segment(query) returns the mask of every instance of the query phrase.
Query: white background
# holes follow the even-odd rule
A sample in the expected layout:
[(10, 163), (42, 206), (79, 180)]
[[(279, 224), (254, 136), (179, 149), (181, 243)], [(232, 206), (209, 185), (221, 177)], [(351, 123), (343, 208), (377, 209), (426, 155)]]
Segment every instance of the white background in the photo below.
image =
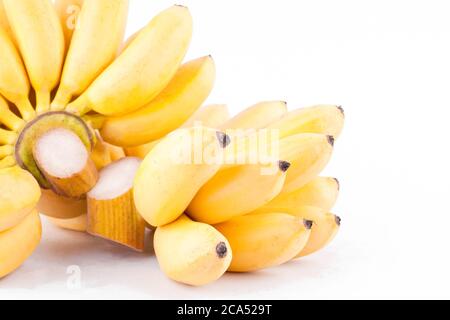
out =
[[(342, 187), (341, 196), (335, 210), (343, 219), (341, 232), (331, 246), (316, 255), (272, 269), (252, 274), (227, 275), (214, 284), (200, 288), (191, 288), (171, 282), (159, 270), (156, 260), (151, 254), (139, 255), (86, 235), (63, 231), (45, 224), (43, 240), (38, 250), (18, 271), (0, 282), (0, 298), (179, 298), (183, 299), (266, 298), (272, 299), (283, 298), (449, 298), (450, 275), (450, 215), (448, 201), (450, 194), (450, 138), (448, 134), (450, 111), (450, 9), (448, 1), (396, 1), (326, 0), (304, 1), (282, 0), (249, 0), (241, 1), (194, 0), (177, 2), (190, 8), (195, 21), (195, 32), (188, 59), (212, 53), (217, 64), (218, 74), (216, 87), (208, 102), (215, 103), (228, 103), (234, 114), (259, 100), (274, 99), (287, 100), (291, 109), (321, 103), (343, 104), (347, 115), (345, 132), (337, 143), (334, 158), (324, 174), (339, 177)], [(173, 1), (151, 0), (131, 0), (128, 35), (138, 29), (159, 11), (171, 5)], [(81, 267), (82, 289), (68, 290), (66, 269), (72, 264)]]

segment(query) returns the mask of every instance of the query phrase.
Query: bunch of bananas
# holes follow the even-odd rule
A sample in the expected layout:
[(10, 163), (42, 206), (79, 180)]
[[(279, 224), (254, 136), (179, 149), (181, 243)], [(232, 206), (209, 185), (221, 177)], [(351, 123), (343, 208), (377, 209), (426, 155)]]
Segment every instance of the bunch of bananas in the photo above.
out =
[[(330, 159), (335, 141), (342, 131), (344, 120), (342, 107), (321, 105), (288, 112), (286, 102), (272, 101), (258, 103), (231, 119), (226, 105), (211, 105), (200, 108), (214, 87), (215, 65), (210, 55), (182, 64), (192, 36), (192, 17), (186, 7), (176, 5), (161, 12), (144, 27), (124, 42), (129, 0), (0, 0), (0, 151), (0, 279), (16, 270), (34, 251), (41, 239), (41, 213), (59, 227), (89, 233), (141, 251), (145, 248), (145, 229), (154, 229), (154, 249), (162, 270), (173, 280), (190, 285), (203, 285), (219, 279), (225, 272), (249, 272), (278, 265), (313, 253), (323, 248), (336, 236), (341, 220), (330, 212), (338, 196), (339, 184), (335, 178), (318, 177)], [(272, 136), (270, 150), (261, 157), (262, 136)]]

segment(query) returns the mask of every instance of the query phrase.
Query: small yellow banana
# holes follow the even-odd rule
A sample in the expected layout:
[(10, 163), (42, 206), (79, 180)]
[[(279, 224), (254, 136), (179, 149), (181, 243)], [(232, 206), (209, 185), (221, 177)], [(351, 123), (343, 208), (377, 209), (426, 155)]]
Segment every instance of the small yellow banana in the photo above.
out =
[(320, 208), (327, 212), (331, 210), (337, 199), (339, 191), (339, 184), (336, 178), (317, 177), (306, 185), (289, 193), (282, 193), (270, 202), (255, 211), (258, 212), (275, 212), (277, 211), (286, 212), (286, 208), (290, 208), (294, 210), (299, 207), (310, 206)]
[(40, 113), (48, 110), (50, 105), (50, 94), (52, 90), (59, 82), (65, 51), (64, 35), (61, 24), (53, 4), (50, 0), (3, 0), (8, 18), (16, 39), (32, 84), (36, 92), (37, 105), (36, 111)]
[[(194, 126), (199, 125), (212, 128), (216, 128), (218, 127), (230, 118), (228, 107), (225, 105), (212, 105), (206, 106), (200, 109), (189, 119), (179, 128), (189, 128)], [(143, 159), (161, 140), (157, 140), (137, 147), (126, 148), (126, 156), (132, 156), (137, 157)]]
[[(108, 142), (117, 145), (125, 147), (132, 147), (141, 145), (161, 138), (178, 128), (194, 114), (209, 95), (213, 87), (215, 76), (215, 67), (213, 59), (209, 56), (186, 63), (182, 66), (168, 85), (154, 100), (144, 107), (132, 113), (122, 116), (107, 119), (101, 130), (102, 137)], [(160, 125), (151, 125), (156, 123)]]
[(12, 228), (2, 232), (0, 232), (0, 279), (18, 269), (37, 247), (41, 238), (41, 221), (38, 212), (34, 210), (34, 211), (26, 216), (19, 224)]
[(82, 232), (86, 232), (87, 230), (87, 214), (86, 214), (70, 219), (60, 219), (48, 217), (47, 218), (51, 223), (59, 227), (60, 228), (68, 230)]
[(12, 167), (16, 165), (16, 161), (14, 156), (8, 156), (0, 160), (0, 169), (4, 169)]
[(30, 90), (30, 85), (28, 80), (28, 76), (19, 53), (16, 48), (16, 47), (7, 32), (2, 28), (0, 28), (0, 48), (1, 46), (0, 55), (0, 93), (17, 106), (22, 116), (25, 120), (29, 120), (34, 116), (35, 112), (28, 98)]
[(77, 20), (83, 4), (84, 0), (55, 0), (55, 7), (59, 17), (63, 29), (65, 40), (65, 45), (67, 51), (69, 48), (73, 33), (76, 27)]
[(10, 145), (6, 145), (4, 146), (0, 146), (0, 159), (3, 159), (9, 156), (13, 155), (14, 151), (14, 147)]
[(313, 134), (306, 133), (290, 136), (280, 140), (279, 147), (279, 158), (283, 159), (291, 163), (291, 167), (287, 175), (286, 181), (282, 192), (287, 193), (292, 192), (302, 187), (316, 177), (322, 171), (329, 161), (332, 154), (334, 141), (333, 137), (321, 134)]
[(9, 23), (4, 6), (3, 1), (4, 0), (0, 0), (0, 28), (4, 30), (8, 35), (13, 42), (15, 41), (14, 36)]
[(270, 124), (278, 120), (287, 113), (287, 106), (286, 102), (280, 101), (264, 101), (266, 102), (261, 102), (250, 107), (242, 112), (222, 125), (219, 129), (224, 130), (236, 130), (255, 129), (255, 130), (267, 127)]
[(344, 112), (341, 106), (325, 105), (319, 105), (317, 106), (300, 109), (287, 113), (284, 117), (268, 126), (268, 130), (278, 130), (281, 138), (301, 133), (318, 133), (332, 136), (337, 139), (342, 131), (344, 123)]
[(41, 195), (40, 187), (34, 178), (29, 172), (22, 169), (17, 166), (0, 170), (0, 232), (13, 227), (17, 224), (36, 207)]
[(305, 246), (310, 236), (312, 223), (285, 213), (267, 213), (256, 215), (248, 215), (235, 218), (229, 221), (215, 226), (218, 231), (222, 233), (229, 242), (233, 253), (233, 257), (229, 271), (234, 272), (249, 272), (280, 265), (294, 258)]
[(183, 215), (177, 220), (168, 225), (156, 229), (154, 240), (154, 245), (155, 253), (161, 269), (169, 278), (175, 281), (194, 286), (199, 286), (208, 284), (220, 278), (226, 271), (230, 265), (232, 258), (232, 251), (226, 238), (213, 227), (206, 224), (195, 222)]
[(16, 140), (18, 135), (17, 134), (15, 131), (3, 130), (5, 129), (0, 128), (0, 145), (12, 145), (14, 144)]
[(77, 23), (67, 55), (65, 62), (61, 80), (56, 96), (52, 104), (52, 110), (63, 110), (71, 100), (73, 96), (77, 96), (84, 92), (95, 79), (115, 58), (118, 50), (122, 42), (125, 30), (127, 18), (129, 0), (90, 0), (85, 2), (77, 18)]
[(9, 129), (15, 131), (19, 131), (25, 125), (25, 121), (19, 117), (9, 109), (8, 103), (4, 100), (2, 96), (0, 96), (0, 124), (2, 123)]
[(192, 35), (192, 18), (187, 8), (179, 5), (170, 8), (157, 15), (138, 35), (134, 41), (127, 48), (92, 84), (83, 95), (69, 105), (67, 110), (80, 114), (86, 113), (92, 109), (101, 114), (112, 116), (125, 114), (135, 111), (155, 98), (166, 86), (175, 74), (185, 55)]
[(165, 138), (153, 148), (143, 161), (137, 173), (134, 183), (134, 198), (137, 210), (148, 223), (157, 227), (173, 222), (182, 215), (200, 188), (217, 173), (221, 165), (220, 159), (222, 155), (223, 148), (227, 146), (228, 137), (224, 134), (213, 129), (197, 128), (177, 130)]
[(291, 164), (284, 161), (280, 161), (275, 172), (269, 172), (264, 175), (264, 170), (272, 169), (267, 166), (259, 165), (248, 165), (238, 166), (221, 171), (203, 186), (189, 205), (187, 212), (194, 220), (210, 224), (216, 224), (227, 221), (235, 217), (247, 214), (269, 202), (280, 193), (286, 178), (286, 172)]

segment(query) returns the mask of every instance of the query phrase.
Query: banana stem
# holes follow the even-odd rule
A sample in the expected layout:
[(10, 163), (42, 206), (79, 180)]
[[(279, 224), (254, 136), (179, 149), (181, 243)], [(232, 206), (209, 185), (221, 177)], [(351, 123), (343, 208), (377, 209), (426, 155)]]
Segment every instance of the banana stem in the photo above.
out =
[(37, 101), (36, 112), (39, 114), (43, 113), (50, 110), (50, 91), (46, 90), (42, 90), (40, 91), (36, 91), (36, 97)]
[(79, 116), (81, 116), (87, 113), (93, 109), (90, 107), (89, 102), (86, 96), (82, 95), (75, 100), (66, 107), (66, 111), (70, 112)]
[(60, 111), (64, 110), (69, 103), (72, 97), (72, 96), (69, 91), (62, 87), (60, 87), (57, 92), (55, 98), (51, 104), (51, 110), (54, 111)]
[(1, 160), (0, 161), (0, 169), (8, 168), (14, 166), (16, 163), (15, 157), (13, 156), (9, 156)]
[(6, 145), (4, 146), (0, 146), (0, 159), (6, 158), (7, 157), (13, 155), (14, 151), (14, 147), (10, 145)]
[(3, 123), (7, 128), (12, 130), (15, 131), (19, 131), (25, 125), (25, 121), (20, 118), (12, 112), (11, 111), (6, 101), (0, 96), (0, 123)]
[(13, 145), (15, 142), (17, 138), (17, 133), (13, 131), (11, 131), (5, 130), (0, 128), (0, 144), (7, 145)]
[(27, 97), (25, 97), (19, 101), (16, 102), (16, 105), (23, 119), (26, 121), (30, 120), (35, 117), (36, 113)]

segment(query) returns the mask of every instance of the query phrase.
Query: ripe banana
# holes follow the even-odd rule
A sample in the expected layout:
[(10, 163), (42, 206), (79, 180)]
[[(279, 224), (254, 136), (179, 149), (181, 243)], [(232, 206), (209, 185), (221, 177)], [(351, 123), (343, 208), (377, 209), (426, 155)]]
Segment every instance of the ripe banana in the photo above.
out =
[[(181, 128), (189, 128), (194, 126), (199, 125), (212, 128), (217, 128), (230, 118), (229, 111), (226, 105), (210, 105), (204, 107), (200, 109), (189, 119), (185, 122)], [(132, 156), (144, 159), (147, 154), (161, 141), (157, 140), (140, 146), (128, 148), (127, 147), (125, 151), (127, 156)]]
[(329, 161), (331, 157), (334, 141), (333, 137), (321, 134), (313, 134), (306, 133), (289, 136), (279, 141), (279, 157), (291, 163), (291, 167), (287, 175), (285, 184), (282, 192), (287, 193), (292, 192), (302, 187), (316, 177), (324, 168)]
[(188, 285), (197, 286), (205, 285), (217, 280), (224, 274), (230, 265), (232, 258), (232, 252), (229, 244), (226, 238), (213, 227), (209, 225), (192, 221), (184, 215), (177, 220), (168, 225), (156, 229), (154, 240), (154, 245), (155, 253), (162, 271), (171, 279)]
[(264, 101), (266, 102), (261, 102), (250, 107), (222, 125), (219, 129), (224, 130), (238, 130), (253, 129), (255, 130), (267, 127), (271, 123), (278, 120), (287, 113), (287, 106), (286, 102), (280, 101)]
[(47, 218), (51, 223), (63, 229), (74, 231), (82, 232), (86, 232), (87, 230), (87, 214), (86, 214), (70, 219), (60, 219), (48, 217)]
[(16, 166), (0, 170), (0, 232), (13, 227), (17, 224), (36, 207), (41, 195), (40, 187), (36, 181), (30, 173)]
[(17, 50), (15, 45), (6, 31), (2, 28), (0, 28), (0, 48), (1, 46), (0, 55), (0, 94), (1, 94), (16, 105), (22, 115), (23, 119), (28, 120), (34, 116), (35, 112), (29, 101), (28, 97), (30, 90), (30, 85), (28, 80), (28, 76), (19, 53)]
[(4, 124), (8, 129), (15, 131), (19, 131), (25, 125), (25, 121), (19, 117), (9, 109), (9, 107), (8, 103), (4, 100), (2, 96), (0, 96), (0, 124)]
[(308, 206), (320, 208), (328, 213), (332, 209), (337, 199), (339, 191), (339, 184), (335, 178), (317, 177), (306, 185), (289, 193), (282, 193), (270, 202), (255, 211), (258, 212), (287, 212), (285, 208), (290, 208), (288, 212), (300, 207)]
[(38, 212), (34, 210), (34, 211), (24, 218), (19, 224), (12, 228), (2, 232), (0, 232), (0, 279), (11, 273), (21, 266), (25, 260), (29, 257), (39, 244), (41, 237), (41, 221)]
[(67, 55), (65, 62), (61, 80), (56, 96), (52, 104), (52, 110), (63, 110), (71, 100), (73, 96), (78, 96), (85, 91), (100, 73), (104, 71), (109, 64), (114, 60), (122, 42), (125, 30), (128, 12), (129, 0), (90, 0), (85, 2), (77, 18), (77, 23)]
[(17, 133), (13, 131), (5, 130), (1, 128), (0, 129), (0, 145), (13, 145), (15, 142), (17, 138)]
[(286, 172), (291, 164), (284, 161), (280, 161), (275, 172), (264, 174), (263, 170), (273, 169), (267, 166), (259, 165), (246, 165), (234, 167), (221, 171), (203, 186), (189, 205), (187, 212), (194, 220), (210, 224), (216, 224), (227, 221), (235, 217), (247, 214), (269, 202), (280, 193), (286, 178)]
[(318, 133), (332, 136), (337, 139), (342, 131), (344, 123), (344, 112), (341, 106), (325, 105), (319, 105), (317, 106), (300, 109), (287, 113), (284, 117), (268, 126), (269, 130), (279, 130), (279, 136), (282, 138), (301, 133)]
[(53, 88), (55, 88), (59, 81), (65, 52), (65, 47), (63, 30), (54, 6), (50, 0), (3, 0), (8, 18), (16, 39), (26, 66), (31, 82), (36, 92), (37, 105), (36, 111), (40, 113), (48, 110), (50, 105), (50, 94)]
[(73, 33), (76, 27), (77, 20), (83, 4), (84, 0), (55, 0), (55, 7), (59, 17), (63, 29), (65, 40), (65, 46), (67, 51), (70, 45)]
[(233, 257), (229, 271), (234, 272), (250, 272), (282, 264), (294, 258), (305, 246), (310, 236), (312, 223), (285, 213), (267, 213), (258, 215), (248, 215), (235, 218), (229, 221), (215, 226), (217, 230), (223, 234), (229, 241), (233, 253)]
[(107, 119), (101, 130), (101, 135), (107, 142), (124, 147), (135, 147), (161, 138), (179, 127), (190, 118), (206, 99), (212, 90), (215, 78), (215, 67), (213, 59), (209, 56), (186, 63), (182, 66), (168, 85), (154, 100), (144, 107), (132, 113), (122, 116)]
[(13, 155), (14, 151), (14, 147), (10, 145), (6, 145), (4, 146), (0, 146), (0, 159), (3, 159), (9, 156)]
[(0, 29), (3, 29), (8, 35), (11, 40), (15, 41), (14, 38), (13, 33), (10, 26), (6, 13), (3, 2), (3, 0), (0, 0)]
[(68, 110), (82, 115), (92, 109), (101, 114), (113, 116), (126, 114), (135, 111), (155, 98), (166, 86), (175, 74), (184, 57), (189, 45), (192, 33), (192, 18), (187, 8), (179, 5), (170, 8), (157, 15), (138, 35), (134, 41), (127, 48), (93, 83), (84, 94), (68, 106)]
[(8, 156), (0, 160), (0, 169), (3, 169), (12, 167), (16, 165), (16, 162), (14, 156)]
[(134, 183), (134, 198), (137, 210), (150, 225), (158, 227), (172, 222), (182, 215), (200, 188), (217, 173), (221, 165), (222, 150), (228, 145), (228, 137), (222, 133), (211, 129), (201, 128), (180, 129), (167, 136), (146, 156), (137, 173)]

